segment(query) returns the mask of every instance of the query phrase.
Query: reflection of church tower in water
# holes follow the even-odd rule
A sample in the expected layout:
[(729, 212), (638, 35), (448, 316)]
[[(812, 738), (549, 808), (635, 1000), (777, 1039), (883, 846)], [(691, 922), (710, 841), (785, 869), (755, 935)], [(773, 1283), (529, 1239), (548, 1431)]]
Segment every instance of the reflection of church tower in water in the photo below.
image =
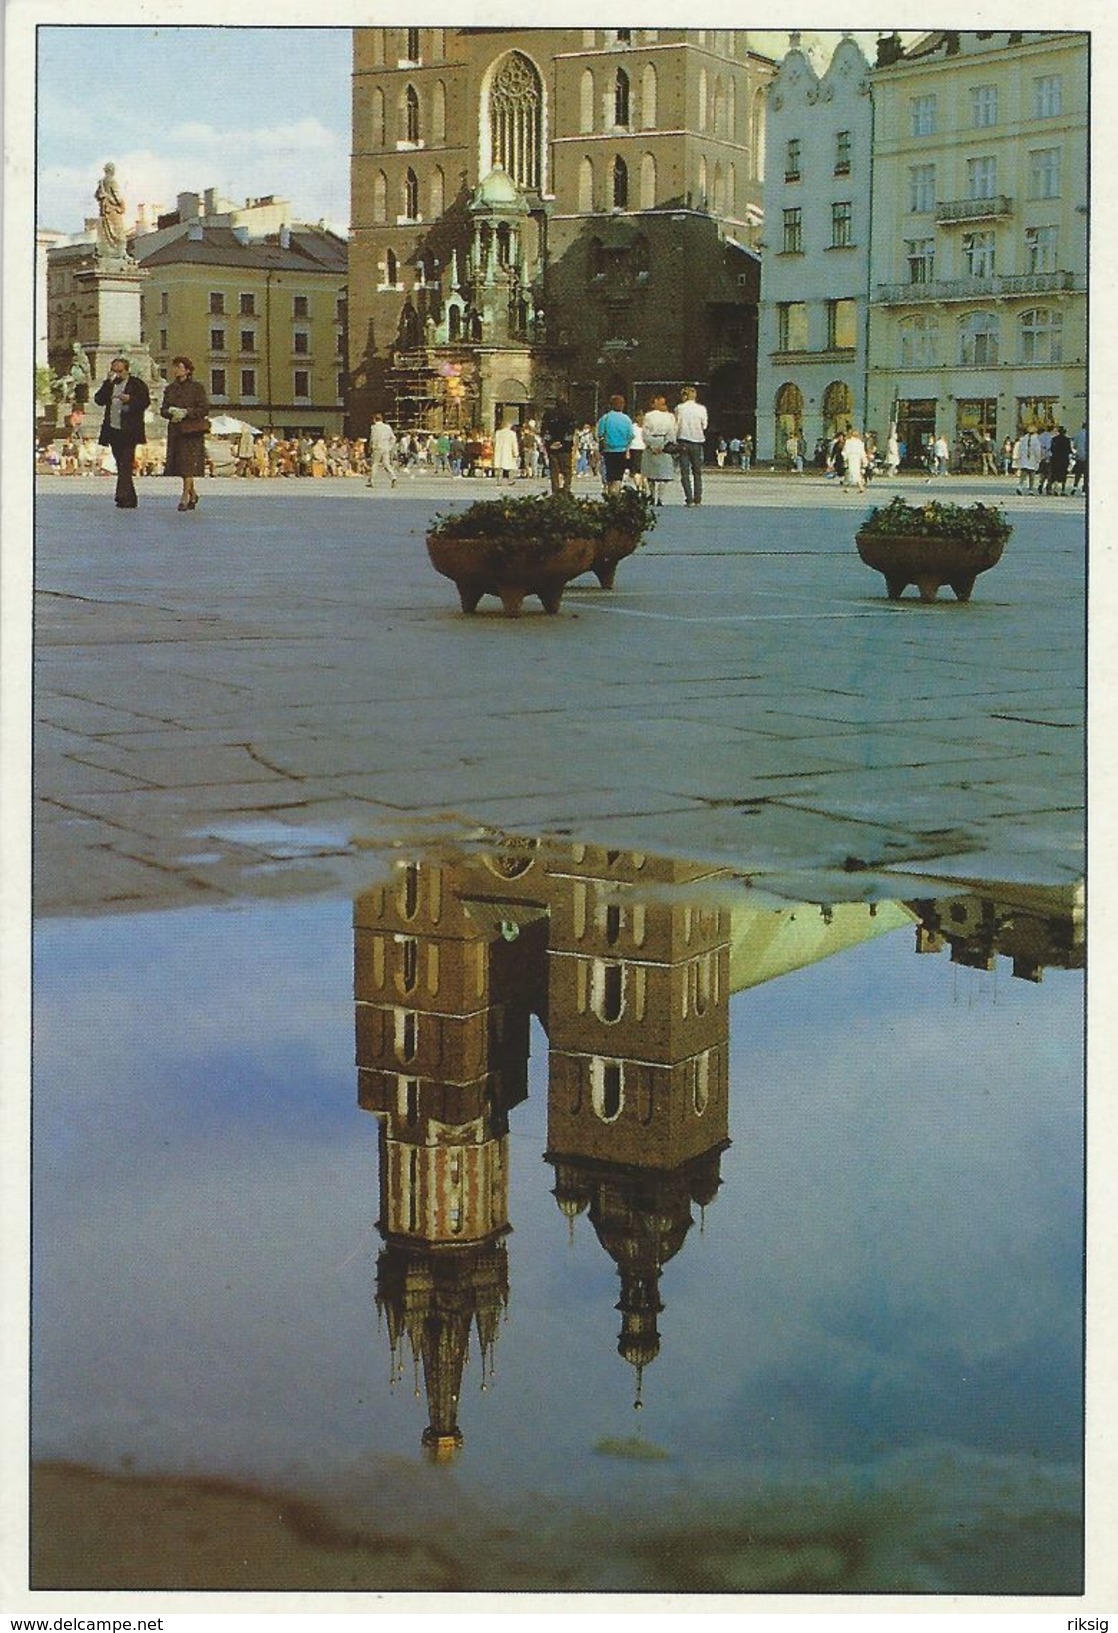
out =
[(486, 1376), (508, 1290), (505, 1236), (508, 1231), (507, 1131), (509, 1110), (525, 1097), (532, 965), (522, 942), (533, 944), (542, 910), (522, 901), (504, 901), (505, 887), (493, 873), (472, 896), (463, 889), (463, 869), (411, 862), (400, 865), (393, 883), (365, 892), (355, 904), (355, 988), (359, 1104), (379, 1117), (380, 1229), (385, 1245), (378, 1260), (377, 1303), (388, 1324), (395, 1373), (405, 1340), (423, 1374), (430, 1417), (422, 1442), (437, 1456), (450, 1456), (463, 1440), (457, 1421), (462, 1378), (474, 1329)]
[(579, 845), (570, 862), (552, 866), (552, 915), (549, 950), (548, 1032), (550, 1045), (547, 1160), (555, 1166), (555, 1199), (571, 1219), (584, 1210), (620, 1274), (620, 1353), (637, 1371), (638, 1406), (643, 1370), (660, 1353), (661, 1271), (682, 1245), (693, 1220), (692, 1203), (704, 1208), (719, 1188), (720, 1157), (728, 1142), (729, 969), (730, 915), (724, 907), (702, 904), (702, 887), (726, 875), (694, 865)]

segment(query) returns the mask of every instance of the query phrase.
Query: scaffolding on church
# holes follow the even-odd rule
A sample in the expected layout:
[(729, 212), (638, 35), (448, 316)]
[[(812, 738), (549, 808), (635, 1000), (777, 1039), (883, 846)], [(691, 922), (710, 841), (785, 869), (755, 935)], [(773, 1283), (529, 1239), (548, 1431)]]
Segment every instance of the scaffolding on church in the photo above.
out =
[(441, 379), (426, 350), (396, 352), (389, 376), (394, 401), (393, 426), (398, 435), (435, 428), (436, 409), (442, 398)]

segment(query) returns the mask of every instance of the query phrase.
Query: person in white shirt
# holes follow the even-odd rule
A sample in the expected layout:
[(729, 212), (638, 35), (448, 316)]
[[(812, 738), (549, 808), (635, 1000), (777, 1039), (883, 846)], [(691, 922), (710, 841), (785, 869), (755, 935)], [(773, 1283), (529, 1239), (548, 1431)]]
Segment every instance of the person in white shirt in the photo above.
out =
[(368, 443), (368, 475), (366, 485), (372, 488), (377, 470), (383, 470), (388, 477), (391, 487), (395, 487), (396, 479), (395, 463), (396, 439), (394, 431), (384, 420), (382, 415), (378, 413), (373, 416)]
[(1020, 438), (1018, 448), (1018, 483), (1015, 490), (1019, 495), (1025, 490), (1033, 492), (1040, 467), (1042, 454), (1042, 446), (1040, 437), (1034, 424)]
[(842, 451), (842, 458), (844, 469), (843, 487), (847, 489), (857, 486), (858, 490), (864, 492), (866, 487), (865, 469), (867, 460), (867, 451), (861, 436), (857, 430), (853, 429), (846, 434)]
[(676, 418), (667, 407), (666, 399), (660, 394), (651, 398), (651, 404), (642, 419), (642, 433), (646, 449), (642, 461), (642, 472), (648, 483), (654, 503), (662, 507), (664, 490), (674, 476), (674, 462), (672, 454), (667, 451), (676, 438)]
[(682, 389), (680, 402), (675, 409), (676, 433), (681, 481), (687, 506), (702, 504), (704, 449), (707, 424), (707, 409), (697, 401), (697, 389), (689, 386)]

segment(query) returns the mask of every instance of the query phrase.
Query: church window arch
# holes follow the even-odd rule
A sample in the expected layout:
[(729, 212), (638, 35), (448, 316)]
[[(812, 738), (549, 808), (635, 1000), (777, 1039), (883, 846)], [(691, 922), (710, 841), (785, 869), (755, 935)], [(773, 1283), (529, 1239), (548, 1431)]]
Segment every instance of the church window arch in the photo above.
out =
[(591, 1080), (591, 1104), (595, 1113), (603, 1122), (614, 1122), (620, 1116), (625, 1104), (625, 1075), (622, 1062), (595, 1057), (590, 1062)]
[(716, 135), (725, 134), (726, 114), (726, 97), (724, 83), (722, 77), (718, 76), (715, 80), (713, 92), (713, 116), (712, 120), (713, 130)]
[(418, 92), (413, 84), (408, 83), (401, 95), (399, 111), (400, 115), (399, 136), (400, 140), (413, 145), (420, 141), (420, 108)]
[(375, 147), (382, 147), (385, 142), (386, 131), (385, 110), (385, 100), (383, 91), (379, 86), (373, 88), (370, 106), (370, 144)]
[(483, 93), (485, 105), (483, 133), (488, 139), (488, 154), (483, 154), (483, 172), (496, 167), (505, 170), (520, 187), (535, 189), (541, 188), (543, 170), (542, 147), (544, 100), (542, 79), (536, 67), (524, 53), (513, 50), (496, 64)]
[(589, 68), (582, 72), (580, 83), (579, 114), (579, 131), (585, 135), (594, 131), (594, 76)]
[(621, 155), (616, 155), (613, 162), (612, 179), (612, 200), (614, 208), (624, 209), (628, 207), (628, 166)]
[(721, 163), (716, 161), (714, 170), (712, 192), (712, 202), (713, 210), (716, 215), (721, 216), (725, 213), (725, 197), (724, 178)]
[(580, 162), (578, 176), (578, 208), (580, 212), (591, 212), (593, 208), (594, 179), (592, 162), (589, 156), (584, 156)]
[(387, 176), (383, 170), (378, 170), (374, 176), (373, 191), (373, 220), (379, 222), (387, 222), (388, 210), (387, 200), (388, 196), (388, 187)]
[(419, 219), (419, 188), (418, 179), (414, 170), (409, 165), (403, 180), (402, 193), (403, 215), (410, 220)]
[(730, 161), (727, 166), (726, 181), (725, 214), (732, 218), (737, 217), (737, 187), (736, 166), (734, 162)]
[(725, 117), (726, 134), (730, 140), (736, 140), (737, 132), (737, 101), (736, 82), (732, 74), (728, 80), (726, 88)]
[(707, 158), (703, 154), (699, 160), (697, 184), (697, 196), (696, 203), (698, 208), (706, 210), (708, 203), (708, 188), (709, 184)]
[(445, 176), (441, 167), (436, 166), (432, 172), (430, 184), (430, 211), (432, 219), (436, 220), (443, 214), (445, 207)]
[(630, 122), (630, 80), (626, 69), (618, 68), (615, 76), (614, 93), (614, 124), (618, 127), (627, 128)]
[(446, 139), (446, 88), (443, 81), (437, 80), (432, 89), (431, 114), (431, 139), (434, 144), (443, 145)]
[(698, 130), (703, 131), (707, 130), (708, 110), (708, 76), (705, 68), (701, 68), (698, 77)]
[(617, 961), (595, 960), (592, 971), (591, 988), (591, 1006), (598, 1019), (607, 1024), (612, 1024), (620, 1020), (625, 1011), (625, 966)]

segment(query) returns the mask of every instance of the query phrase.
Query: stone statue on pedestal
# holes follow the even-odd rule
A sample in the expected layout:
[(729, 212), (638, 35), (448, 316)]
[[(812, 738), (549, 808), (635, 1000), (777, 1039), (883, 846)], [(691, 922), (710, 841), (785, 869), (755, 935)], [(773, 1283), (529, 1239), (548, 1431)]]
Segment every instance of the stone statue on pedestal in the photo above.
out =
[(106, 162), (104, 173), (95, 190), (95, 197), (99, 210), (97, 253), (99, 258), (119, 261), (127, 258), (127, 248), (125, 214), (126, 208), (124, 199), (115, 177), (115, 165)]

